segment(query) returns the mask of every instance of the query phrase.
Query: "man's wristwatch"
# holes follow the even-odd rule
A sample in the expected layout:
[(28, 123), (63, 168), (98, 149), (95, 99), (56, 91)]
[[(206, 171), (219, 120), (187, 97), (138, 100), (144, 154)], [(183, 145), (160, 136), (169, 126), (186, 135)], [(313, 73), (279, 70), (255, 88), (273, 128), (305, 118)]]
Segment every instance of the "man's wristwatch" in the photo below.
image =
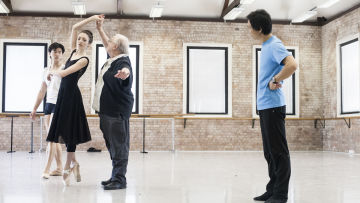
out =
[(271, 83), (272, 82), (274, 84), (278, 84), (278, 83), (275, 78), (276, 77), (272, 77)]

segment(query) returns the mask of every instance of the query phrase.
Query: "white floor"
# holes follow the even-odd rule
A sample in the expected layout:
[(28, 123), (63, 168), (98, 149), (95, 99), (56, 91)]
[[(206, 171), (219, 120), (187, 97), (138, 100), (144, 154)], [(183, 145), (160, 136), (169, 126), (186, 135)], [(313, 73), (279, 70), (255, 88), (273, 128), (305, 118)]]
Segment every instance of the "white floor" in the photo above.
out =
[[(123, 190), (109, 191), (103, 191), (99, 181), (109, 178), (111, 170), (111, 163), (107, 152), (97, 153), (78, 152), (77, 156), (81, 167), (82, 182), (76, 184), (73, 180), (68, 188), (62, 185), (61, 177), (52, 177), (47, 181), (40, 177), (45, 161), (45, 153), (30, 154), (26, 152), (18, 152), (11, 154), (0, 152), (0, 203), (54, 203), (58, 202), (65, 203), (105, 203), (110, 202), (115, 203), (244, 203), (253, 202), (253, 196), (263, 193), (268, 180), (266, 167), (262, 152), (151, 152), (147, 154), (142, 154), (138, 152), (131, 152), (127, 175), (128, 183), (128, 188)], [(289, 203), (360, 203), (360, 156), (327, 152), (292, 152), (292, 174), (289, 192)]]

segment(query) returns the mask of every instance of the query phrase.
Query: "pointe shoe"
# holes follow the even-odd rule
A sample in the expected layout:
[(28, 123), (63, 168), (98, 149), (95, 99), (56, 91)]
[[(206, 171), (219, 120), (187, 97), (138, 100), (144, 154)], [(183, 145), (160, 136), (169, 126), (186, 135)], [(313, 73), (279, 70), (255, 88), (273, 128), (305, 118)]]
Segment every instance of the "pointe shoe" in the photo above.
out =
[(45, 179), (49, 179), (49, 173), (44, 172), (42, 175), (42, 178)]
[(62, 175), (62, 170), (58, 169), (55, 170), (49, 173), (51, 174), (48, 175), (53, 176), (62, 176), (63, 174)]
[(81, 181), (80, 168), (79, 163), (75, 163), (73, 167), (73, 170), (76, 181), (79, 182)]
[(63, 182), (65, 186), (68, 186), (70, 183), (70, 175), (72, 171), (72, 168), (68, 169), (64, 169), (63, 172)]

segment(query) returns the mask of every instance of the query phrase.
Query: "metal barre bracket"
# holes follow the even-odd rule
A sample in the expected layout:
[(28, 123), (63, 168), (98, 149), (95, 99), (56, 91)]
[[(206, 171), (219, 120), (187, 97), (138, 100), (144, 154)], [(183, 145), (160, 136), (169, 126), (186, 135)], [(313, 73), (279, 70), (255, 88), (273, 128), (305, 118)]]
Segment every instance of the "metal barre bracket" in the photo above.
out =
[(317, 128), (317, 123), (319, 122), (322, 128), (325, 128), (326, 124), (325, 126), (325, 120), (326, 122), (325, 118), (322, 123), (321, 120), (323, 119), (315, 119), (314, 122), (314, 128)]
[(350, 120), (347, 122), (346, 118), (343, 118), (345, 122), (349, 129), (350, 127), (351, 129), (351, 121), (349, 117), (348, 119)]

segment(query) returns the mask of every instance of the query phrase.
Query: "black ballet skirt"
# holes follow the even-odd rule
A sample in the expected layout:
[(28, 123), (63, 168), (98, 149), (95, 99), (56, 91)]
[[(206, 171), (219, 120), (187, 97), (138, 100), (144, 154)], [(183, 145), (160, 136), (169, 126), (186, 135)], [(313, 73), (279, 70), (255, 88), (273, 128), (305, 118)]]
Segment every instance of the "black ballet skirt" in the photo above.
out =
[(82, 96), (79, 88), (77, 84), (79, 79), (85, 72), (89, 63), (89, 59), (87, 57), (83, 57), (74, 60), (70, 60), (76, 49), (71, 54), (69, 58), (66, 62), (64, 70), (76, 63), (79, 59), (84, 58), (88, 59), (88, 64), (76, 72), (73, 73), (64, 77), (61, 81), (54, 113), (50, 128), (47, 139), (47, 141), (58, 143), (64, 143), (68, 145), (75, 145), (87, 142), (91, 140), (91, 137), (82, 99)]

